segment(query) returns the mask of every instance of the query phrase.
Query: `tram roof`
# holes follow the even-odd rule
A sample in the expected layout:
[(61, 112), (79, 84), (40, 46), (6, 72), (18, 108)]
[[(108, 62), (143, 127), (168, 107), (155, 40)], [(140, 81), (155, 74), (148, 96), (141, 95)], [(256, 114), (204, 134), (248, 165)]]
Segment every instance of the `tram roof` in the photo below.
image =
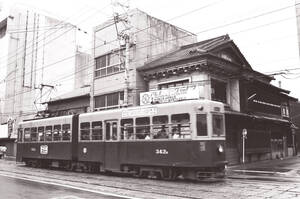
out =
[(45, 118), (36, 120), (31, 120), (18, 123), (21, 124), (29, 124), (35, 122), (33, 123), (42, 122), (51, 122), (57, 120), (68, 120), (72, 119), (73, 115), (67, 115), (65, 116), (53, 117), (49, 118)]
[(144, 109), (157, 107), (158, 108), (166, 108), (176, 106), (186, 107), (188, 105), (194, 105), (208, 104), (212, 104), (220, 106), (224, 105), (223, 104), (223, 103), (215, 101), (213, 101), (205, 99), (200, 99), (202, 100), (196, 99), (198, 100), (187, 100), (169, 103), (165, 103), (149, 105), (141, 106), (137, 106), (126, 108), (116, 109), (99, 111), (95, 112), (86, 113), (80, 114), (80, 117), (87, 117), (95, 115), (103, 115), (109, 113), (113, 114), (115, 113), (119, 113), (126, 110), (130, 111), (131, 110)]

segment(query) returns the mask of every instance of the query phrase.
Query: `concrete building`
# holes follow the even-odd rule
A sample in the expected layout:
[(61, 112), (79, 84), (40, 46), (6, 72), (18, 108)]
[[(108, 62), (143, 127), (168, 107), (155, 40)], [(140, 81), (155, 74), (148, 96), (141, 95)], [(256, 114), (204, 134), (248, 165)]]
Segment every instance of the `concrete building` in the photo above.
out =
[[(35, 118), (38, 112), (45, 110), (46, 106), (42, 103), (72, 90), (86, 83), (77, 71), (82, 70), (80, 66), (89, 60), (85, 55), (78, 52), (77, 47), (76, 35), (78, 34), (78, 28), (72, 24), (52, 18), (28, 9), (20, 7), (13, 8), (6, 8), (6, 12), (2, 12), (0, 16), (0, 54), (1, 58), (0, 65), (1, 70), (0, 75), (0, 109), (1, 113), (0, 122), (5, 124), (9, 121), (12, 125), (11, 132), (9, 132), (9, 138), (16, 138), (17, 134), (16, 124), (20, 121)], [(79, 79), (80, 83), (75, 85), (75, 78)]]
[[(139, 93), (147, 90), (147, 86), (140, 75), (136, 72), (137, 68), (143, 66), (145, 62), (159, 57), (179, 46), (196, 42), (196, 35), (153, 17), (137, 9), (131, 11), (126, 15), (116, 16), (112, 19), (94, 28), (94, 49), (92, 56), (95, 61), (94, 70), (94, 80), (91, 89), (91, 107), (95, 110), (100, 110), (120, 107), (123, 105), (125, 88), (128, 87), (128, 106), (135, 106), (139, 104)], [(129, 50), (128, 67), (125, 74), (125, 43), (119, 39), (124, 34), (128, 35), (130, 46)], [(126, 86), (125, 78), (128, 79), (129, 84)]]
[[(71, 24), (48, 17), (32, 11), (25, 10), (14, 8), (8, 14), (1, 22), (4, 31), (1, 40), (5, 40), (8, 46), (1, 48), (5, 51), (6, 57), (6, 63), (1, 65), (6, 68), (4, 80), (5, 86), (3, 89), (6, 96), (1, 96), (5, 106), (2, 112), (2, 122), (5, 122), (9, 118), (20, 120), (33, 118), (39, 110), (44, 108), (41, 104), (46, 98), (50, 92), (56, 96), (74, 89), (74, 83), (76, 44), (76, 36), (77, 28)], [(69, 80), (65, 81), (66, 74)]]
[(57, 116), (75, 114), (84, 113), (90, 111), (90, 87), (92, 80), (93, 66), (93, 62), (90, 55), (86, 53), (80, 51), (78, 48), (75, 57), (75, 67), (74, 86), (74, 90), (71, 91), (59, 96), (52, 98), (42, 104), (47, 104), (47, 108), (44, 114), (50, 117)]

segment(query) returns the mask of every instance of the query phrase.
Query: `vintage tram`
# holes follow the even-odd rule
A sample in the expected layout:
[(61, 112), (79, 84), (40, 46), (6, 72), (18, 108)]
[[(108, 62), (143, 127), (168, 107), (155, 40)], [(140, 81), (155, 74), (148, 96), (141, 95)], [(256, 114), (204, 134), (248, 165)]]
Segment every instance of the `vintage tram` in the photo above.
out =
[(20, 122), (18, 132), (17, 161), (24, 161), (27, 165), (35, 167), (53, 167), (94, 172), (107, 172), (128, 173), (142, 177), (151, 176), (166, 179), (174, 179), (179, 176), (188, 179), (199, 179), (209, 177), (224, 177), (226, 164), (224, 146), (225, 148), (225, 136), (224, 105), (219, 102), (204, 100), (189, 100), (178, 102), (109, 110), (75, 115)]

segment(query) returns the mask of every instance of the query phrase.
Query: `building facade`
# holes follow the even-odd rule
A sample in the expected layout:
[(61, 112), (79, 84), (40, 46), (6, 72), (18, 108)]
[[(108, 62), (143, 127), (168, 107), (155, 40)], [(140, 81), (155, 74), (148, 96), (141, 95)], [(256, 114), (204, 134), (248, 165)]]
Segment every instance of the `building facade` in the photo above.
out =
[[(290, 102), (297, 100), (288, 95), (289, 91), (271, 85), (273, 78), (253, 70), (251, 66), (234, 42), (226, 35), (202, 41), (196, 43), (196, 37), (192, 34), (154, 18), (136, 9), (130, 15), (131, 26), (129, 54), (127, 69), (125, 67), (125, 44), (118, 40), (120, 25), (126, 30), (126, 26), (121, 21), (111, 20), (99, 26), (94, 29), (94, 45), (93, 58), (94, 62), (90, 96), (90, 112), (123, 107), (126, 75), (128, 73), (128, 106), (137, 106), (154, 103), (166, 103), (181, 97), (164, 94), (173, 89), (183, 89), (190, 90), (190, 99), (205, 99), (223, 102), (226, 109), (226, 156), (230, 164), (236, 164), (241, 162), (242, 152), (242, 132), (247, 130), (246, 148), (245, 153), (247, 162), (267, 159), (280, 158), (293, 155), (296, 146), (293, 128), (290, 118)], [(77, 107), (84, 108), (88, 102), (88, 96), (77, 95)], [(57, 101), (58, 104), (65, 105), (75, 97), (69, 96)], [(160, 96), (153, 97), (159, 90)], [(84, 96), (84, 102), (79, 100)]]
[[(153, 17), (137, 9), (130, 11), (128, 15), (116, 16), (112, 19), (94, 28), (94, 50), (92, 54), (94, 61), (94, 72), (93, 81), (91, 89), (91, 106), (93, 110), (100, 110), (120, 107), (124, 105), (124, 94), (128, 102), (125, 106), (135, 106), (139, 104), (139, 93), (147, 90), (147, 86), (144, 81), (142, 76), (136, 71), (139, 67), (143, 66), (145, 62), (161, 56), (179, 46), (196, 42), (196, 35)], [(125, 33), (128, 37), (129, 46), (127, 60), (126, 64), (125, 48), (126, 44), (120, 39)], [(124, 90), (128, 90), (128, 96), (126, 91)]]
[(44, 108), (40, 103), (46, 100), (47, 93), (58, 95), (74, 89), (74, 77), (70, 78), (62, 83), (59, 81), (59, 77), (63, 78), (64, 75), (74, 76), (75, 72), (76, 36), (77, 28), (71, 24), (48, 17), (30, 10), (25, 10), (17, 8), (12, 8), (7, 15), (2, 21), (2, 25), (5, 29), (2, 39), (7, 41), (7, 49), (3, 48), (6, 55), (4, 68), (6, 68), (4, 80), (5, 82), (3, 90), (5, 94), (2, 99), (4, 106), (2, 111), (3, 121), (7, 121), (7, 117), (19, 120), (28, 119), (35, 117), (36, 112)]
[(279, 158), (293, 155), (294, 145), (292, 141), (293, 137), (289, 112), (289, 102), (296, 99), (288, 96), (289, 91), (273, 86), (270, 83), (273, 78), (253, 70), (234, 42), (226, 35), (219, 37), (203, 41), (189, 45), (183, 46), (159, 59), (146, 64), (139, 69), (149, 86), (150, 90), (158, 90), (184, 86), (189, 87), (198, 87), (199, 98), (223, 102), (226, 107), (226, 149), (227, 160), (232, 164), (241, 162), (242, 154), (242, 134), (244, 128), (247, 131), (246, 148), (246, 161), (253, 161), (267, 159)]
[(46, 106), (42, 103), (52, 98), (74, 89), (75, 70), (76, 58), (77, 53), (76, 34), (78, 34), (77, 27), (69, 23), (52, 18), (32, 10), (20, 6), (16, 6), (12, 8), (5, 7), (0, 16), (0, 52), (1, 59), (0, 64), (1, 68), (0, 75), (0, 116), (1, 124), (7, 123), (12, 121), (12, 127), (9, 133), (9, 138), (16, 138), (17, 134), (16, 124), (23, 120), (32, 119), (36, 117), (38, 112), (45, 110)]

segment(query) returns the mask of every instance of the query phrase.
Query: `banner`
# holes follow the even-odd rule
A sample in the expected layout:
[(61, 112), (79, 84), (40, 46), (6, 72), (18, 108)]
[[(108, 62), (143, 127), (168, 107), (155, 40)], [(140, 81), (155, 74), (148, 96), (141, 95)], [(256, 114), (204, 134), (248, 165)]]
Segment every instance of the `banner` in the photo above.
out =
[(186, 85), (188, 86), (183, 86), (165, 89), (146, 92), (140, 93), (140, 105), (148, 105), (152, 103), (167, 103), (184, 100), (191, 99), (197, 99), (204, 98), (204, 86), (202, 85)]

